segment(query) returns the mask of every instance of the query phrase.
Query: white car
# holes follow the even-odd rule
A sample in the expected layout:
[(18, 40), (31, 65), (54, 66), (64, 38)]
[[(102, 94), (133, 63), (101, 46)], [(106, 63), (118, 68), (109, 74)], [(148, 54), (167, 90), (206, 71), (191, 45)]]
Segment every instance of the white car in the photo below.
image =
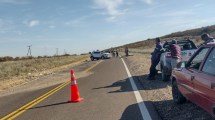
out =
[(111, 54), (109, 53), (104, 53), (100, 51), (93, 51), (93, 52), (89, 54), (91, 54), (90, 58), (92, 61), (96, 59), (98, 60), (101, 59), (107, 59), (111, 58)]
[[(160, 70), (162, 75), (162, 79), (163, 81), (167, 81), (171, 79), (170, 78), (172, 72), (170, 71), (172, 71), (171, 68), (172, 70), (171, 63), (171, 53), (169, 51), (169, 46), (171, 45), (171, 41), (164, 43), (163, 47), (165, 50), (165, 52), (161, 54), (160, 61), (160, 66), (158, 66), (158, 70)], [(194, 43), (194, 42), (188, 39), (189, 40), (178, 40), (177, 43), (181, 48), (181, 53), (182, 61), (188, 61), (190, 57), (194, 54), (197, 49), (197, 47)]]

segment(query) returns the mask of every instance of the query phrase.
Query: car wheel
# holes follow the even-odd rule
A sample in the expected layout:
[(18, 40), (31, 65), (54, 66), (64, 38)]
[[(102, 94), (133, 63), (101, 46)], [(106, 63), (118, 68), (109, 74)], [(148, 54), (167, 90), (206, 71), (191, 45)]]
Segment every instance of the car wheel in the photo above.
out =
[(186, 99), (179, 90), (177, 84), (176, 80), (175, 79), (172, 83), (172, 91), (173, 101), (178, 104), (182, 104), (183, 103), (187, 100)]
[(104, 56), (102, 56), (101, 59), (104, 59)]
[(161, 69), (162, 82), (163, 81), (169, 81), (171, 77), (170, 75), (166, 75), (163, 69)]
[(91, 61), (94, 61), (94, 57), (90, 56), (92, 57), (90, 57)]

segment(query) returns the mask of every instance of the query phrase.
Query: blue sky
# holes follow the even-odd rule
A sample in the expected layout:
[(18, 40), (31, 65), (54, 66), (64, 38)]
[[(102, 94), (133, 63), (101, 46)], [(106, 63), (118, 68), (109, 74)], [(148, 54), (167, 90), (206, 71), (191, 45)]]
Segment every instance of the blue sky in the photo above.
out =
[(83, 53), (99, 49), (100, 50), (125, 44), (156, 37), (179, 31), (211, 25), (215, 24), (214, 8), (215, 0), (135, 0), (0, 0), (0, 56), (25, 56), (27, 53), (27, 46), (32, 44), (32, 52), (33, 56), (44, 55), (52, 55), (56, 53), (56, 48), (59, 48), (59, 54), (63, 54), (65, 50), (69, 54), (78, 53)]

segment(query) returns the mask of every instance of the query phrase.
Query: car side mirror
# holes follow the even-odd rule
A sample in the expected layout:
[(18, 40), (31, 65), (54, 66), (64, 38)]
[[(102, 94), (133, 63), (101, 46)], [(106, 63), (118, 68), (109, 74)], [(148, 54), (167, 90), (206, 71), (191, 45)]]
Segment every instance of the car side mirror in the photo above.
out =
[(182, 61), (184, 62), (179, 62), (176, 67), (178, 69), (176, 70), (181, 70), (186, 67), (186, 62)]

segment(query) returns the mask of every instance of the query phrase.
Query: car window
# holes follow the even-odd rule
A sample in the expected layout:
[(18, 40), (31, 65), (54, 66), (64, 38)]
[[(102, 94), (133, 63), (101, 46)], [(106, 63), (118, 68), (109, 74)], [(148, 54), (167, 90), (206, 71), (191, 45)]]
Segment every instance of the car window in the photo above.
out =
[(200, 49), (196, 55), (188, 64), (188, 68), (192, 68), (198, 70), (201, 64), (201, 63), (203, 60), (209, 49), (210, 48), (204, 48)]
[[(182, 51), (185, 50), (190, 50), (197, 49), (197, 47), (195, 45), (192, 41), (181, 41), (179, 40), (177, 44), (179, 45)], [(169, 47), (171, 44), (171, 42), (168, 42), (164, 44), (163, 47), (164, 48), (167, 50), (165, 51), (169, 51)]]
[(203, 67), (202, 71), (206, 73), (208, 73), (214, 75), (215, 75), (215, 48), (214, 48), (208, 57)]
[(100, 52), (94, 52), (94, 54), (100, 54)]

